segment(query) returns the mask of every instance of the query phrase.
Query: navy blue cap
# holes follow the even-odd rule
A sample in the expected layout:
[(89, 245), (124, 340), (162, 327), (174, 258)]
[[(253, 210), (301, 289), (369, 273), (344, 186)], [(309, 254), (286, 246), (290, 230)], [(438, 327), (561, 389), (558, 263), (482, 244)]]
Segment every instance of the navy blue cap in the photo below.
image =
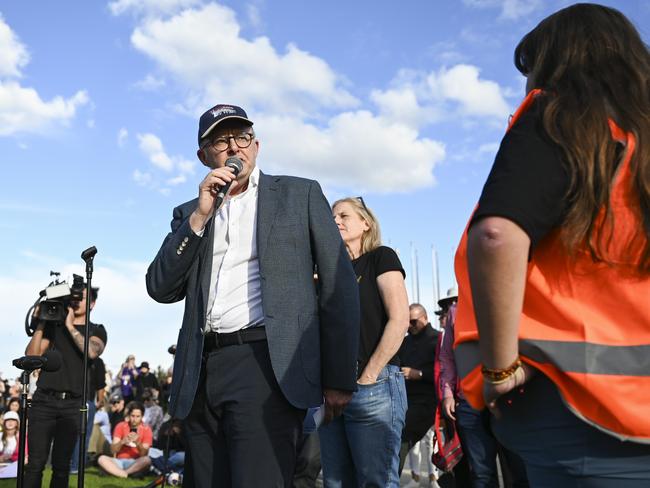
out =
[(233, 105), (218, 104), (204, 113), (200, 116), (198, 135), (198, 143), (200, 144), (202, 139), (206, 137), (217, 125), (225, 120), (232, 119), (242, 120), (250, 125), (254, 124), (248, 117), (245, 111), (240, 107)]

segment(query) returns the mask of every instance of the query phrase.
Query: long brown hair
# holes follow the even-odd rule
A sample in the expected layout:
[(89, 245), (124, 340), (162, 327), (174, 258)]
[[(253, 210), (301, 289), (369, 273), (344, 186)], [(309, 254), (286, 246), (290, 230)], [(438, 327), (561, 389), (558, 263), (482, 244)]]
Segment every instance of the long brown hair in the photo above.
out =
[(514, 51), (515, 65), (521, 73), (531, 78), (533, 86), (544, 90), (543, 124), (551, 139), (564, 148), (570, 181), (567, 195), (569, 206), (562, 228), (563, 241), (569, 250), (575, 250), (585, 242), (595, 261), (606, 261), (601, 238), (604, 225), (599, 225), (599, 213), (604, 208), (609, 224), (613, 222), (610, 207), (610, 190), (621, 158), (608, 126), (609, 117), (622, 129), (635, 135), (638, 144), (630, 164), (642, 227), (634, 239), (641, 239), (643, 243), (639, 269), (643, 274), (650, 273), (650, 56), (648, 48), (631, 22), (618, 10), (594, 4), (577, 4), (561, 10), (545, 19), (522, 39)]

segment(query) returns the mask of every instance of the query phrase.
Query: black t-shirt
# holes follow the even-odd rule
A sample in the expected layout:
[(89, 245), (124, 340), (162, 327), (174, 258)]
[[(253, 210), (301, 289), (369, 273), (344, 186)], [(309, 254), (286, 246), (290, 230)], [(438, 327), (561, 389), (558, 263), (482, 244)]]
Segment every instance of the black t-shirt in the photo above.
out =
[[(385, 308), (378, 289), (377, 276), (389, 271), (400, 271), (404, 277), (405, 273), (397, 254), (390, 248), (382, 246), (374, 250), (366, 253), (352, 261), (359, 286), (361, 317), (360, 336), (358, 362), (358, 377), (362, 373), (368, 361), (375, 350), (383, 334), (388, 318)], [(397, 354), (389, 361), (389, 364), (399, 365), (399, 358)]]
[(111, 432), (115, 432), (114, 431), (117, 425), (121, 422), (125, 420), (125, 409), (124, 407), (121, 411), (115, 412), (114, 412), (110, 410), (108, 412), (109, 420), (111, 427)]
[[(58, 325), (50, 324), (45, 327), (43, 336), (50, 341), (50, 349), (58, 350), (62, 357), (62, 363), (60, 369), (54, 372), (41, 371), (37, 384), (38, 388), (59, 392), (67, 392), (78, 396), (82, 395), (83, 369), (83, 354), (78, 348), (64, 324)], [(107, 335), (103, 325), (91, 323), (90, 335), (101, 339), (106, 345)], [(85, 326), (74, 326), (83, 335), (85, 331)]]
[(542, 238), (562, 223), (568, 208), (565, 196), (569, 183), (569, 177), (562, 148), (551, 140), (543, 127), (542, 114), (543, 105), (536, 101), (520, 118), (503, 138), (493, 166), (483, 189), (477, 209), (472, 219), (472, 224), (484, 217), (495, 216), (507, 218), (520, 226), (531, 239), (531, 252)]
[(97, 391), (106, 387), (105, 375), (106, 375), (105, 365), (102, 359), (99, 357), (89, 362), (88, 382), (89, 380), (88, 389), (88, 400), (94, 400)]
[(160, 390), (159, 384), (155, 374), (150, 372), (145, 375), (141, 374), (137, 377), (135, 381), (136, 393), (136, 398), (141, 401), (145, 388), (152, 388), (158, 390)]

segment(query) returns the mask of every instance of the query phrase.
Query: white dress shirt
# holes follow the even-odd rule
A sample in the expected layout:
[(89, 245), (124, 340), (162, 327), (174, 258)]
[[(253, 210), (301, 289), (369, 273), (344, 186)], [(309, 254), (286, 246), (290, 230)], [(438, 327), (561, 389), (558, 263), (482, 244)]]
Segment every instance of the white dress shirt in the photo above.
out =
[(247, 189), (243, 192), (232, 197), (227, 196), (224, 203), (214, 216), (214, 241), (212, 267), (206, 321), (205, 332), (231, 333), (244, 328), (262, 323), (263, 315), (259, 264), (256, 240), (257, 228), (256, 223), (259, 179), (260, 171), (256, 166), (251, 173)]

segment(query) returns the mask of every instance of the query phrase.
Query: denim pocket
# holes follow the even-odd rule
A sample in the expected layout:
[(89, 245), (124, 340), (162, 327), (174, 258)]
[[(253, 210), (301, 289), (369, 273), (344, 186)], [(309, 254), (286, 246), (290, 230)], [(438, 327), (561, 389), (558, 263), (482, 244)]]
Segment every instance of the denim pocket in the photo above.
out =
[(367, 388), (379, 385), (388, 381), (389, 377), (385, 376), (386, 377), (381, 377), (377, 379), (374, 383), (366, 384), (362, 384), (357, 382), (357, 386), (360, 388)]

